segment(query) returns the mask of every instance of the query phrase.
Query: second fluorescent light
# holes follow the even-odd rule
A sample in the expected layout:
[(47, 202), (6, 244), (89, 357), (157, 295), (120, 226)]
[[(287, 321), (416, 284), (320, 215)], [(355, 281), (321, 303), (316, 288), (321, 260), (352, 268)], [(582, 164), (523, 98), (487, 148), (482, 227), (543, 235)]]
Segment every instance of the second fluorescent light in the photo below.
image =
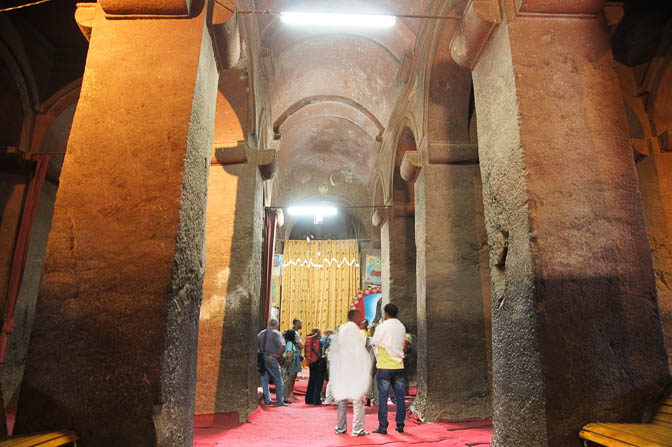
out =
[(281, 12), (281, 20), (285, 23), (290, 25), (324, 27), (371, 28), (389, 28), (395, 25), (397, 17), (386, 15), (352, 14), (327, 13), (289, 12)]

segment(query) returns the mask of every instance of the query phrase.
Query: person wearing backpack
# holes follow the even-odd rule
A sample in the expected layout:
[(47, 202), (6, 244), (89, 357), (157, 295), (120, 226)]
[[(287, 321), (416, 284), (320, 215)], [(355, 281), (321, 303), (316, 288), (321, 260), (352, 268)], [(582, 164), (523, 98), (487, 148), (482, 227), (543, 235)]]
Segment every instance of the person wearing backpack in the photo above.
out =
[(323, 350), (321, 340), (320, 328), (314, 328), (310, 336), (306, 337), (305, 348), (305, 357), (309, 367), (309, 378), (305, 401), (309, 405), (321, 405), (321, 391), (323, 386), (326, 366), (326, 362), (323, 356)]

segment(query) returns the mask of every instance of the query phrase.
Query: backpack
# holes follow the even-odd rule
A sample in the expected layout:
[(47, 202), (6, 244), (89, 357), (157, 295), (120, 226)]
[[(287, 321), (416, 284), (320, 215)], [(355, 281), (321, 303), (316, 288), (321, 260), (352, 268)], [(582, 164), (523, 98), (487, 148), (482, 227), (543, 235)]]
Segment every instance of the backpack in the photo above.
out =
[(306, 336), (305, 353), (305, 358), (309, 364), (319, 361), (321, 357), (320, 342), (320, 337), (317, 335)]

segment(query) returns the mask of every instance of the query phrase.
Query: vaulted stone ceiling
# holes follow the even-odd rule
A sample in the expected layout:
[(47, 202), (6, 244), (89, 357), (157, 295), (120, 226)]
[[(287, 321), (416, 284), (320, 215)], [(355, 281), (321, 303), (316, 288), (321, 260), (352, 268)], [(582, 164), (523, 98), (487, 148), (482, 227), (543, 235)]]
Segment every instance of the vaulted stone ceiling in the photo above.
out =
[[(401, 19), (390, 29), (331, 29), (290, 26), (282, 22), (278, 16), (257, 15), (262, 48), (265, 59), (264, 68), (269, 87), (273, 129), (279, 150), (279, 171), (276, 204), (289, 204), (304, 200), (325, 199), (345, 205), (369, 205), (371, 201), (370, 186), (373, 177), (382, 135), (390, 120), (401, 88), (397, 80), (405, 55), (413, 48), (420, 24), (419, 20)], [(426, 8), (423, 0), (408, 2), (403, 0), (299, 1), (257, 0), (256, 8), (288, 11), (303, 11), (362, 12), (388, 14), (422, 14)]]

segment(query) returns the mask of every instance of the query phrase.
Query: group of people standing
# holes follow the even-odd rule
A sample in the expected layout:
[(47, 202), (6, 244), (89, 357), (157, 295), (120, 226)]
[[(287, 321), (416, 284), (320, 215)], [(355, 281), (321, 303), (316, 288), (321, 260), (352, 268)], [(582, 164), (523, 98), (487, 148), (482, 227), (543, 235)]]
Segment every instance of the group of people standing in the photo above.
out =
[(312, 405), (322, 405), (323, 382), (327, 379), (325, 403), (337, 402), (338, 412), (335, 434), (347, 434), (347, 405), (352, 401), (353, 411), (352, 436), (364, 436), (370, 434), (364, 430), (365, 402), (369, 403), (372, 396), (372, 378), (375, 371), (375, 382), (378, 392), (378, 426), (372, 433), (387, 434), (388, 423), (388, 397), (392, 391), (396, 405), (396, 431), (404, 433), (406, 409), (405, 405), (404, 360), (406, 344), (406, 328), (397, 318), (398, 308), (393, 304), (387, 304), (384, 308), (385, 320), (369, 333), (367, 320), (362, 321), (361, 312), (355, 309), (348, 311), (348, 322), (340, 326), (337, 332), (327, 328), (323, 336), (318, 328), (314, 328), (304, 343), (300, 334), (302, 323), (298, 318), (293, 319), (293, 327), (282, 334), (278, 331), (278, 320), (271, 319), (269, 327), (258, 334), (259, 350), (259, 361), (264, 403), (271, 404), (269, 381), (271, 376), (275, 384), (277, 406), (285, 406), (297, 399), (293, 392), (296, 376), (301, 370), (303, 351), (310, 369), (306, 403)]

